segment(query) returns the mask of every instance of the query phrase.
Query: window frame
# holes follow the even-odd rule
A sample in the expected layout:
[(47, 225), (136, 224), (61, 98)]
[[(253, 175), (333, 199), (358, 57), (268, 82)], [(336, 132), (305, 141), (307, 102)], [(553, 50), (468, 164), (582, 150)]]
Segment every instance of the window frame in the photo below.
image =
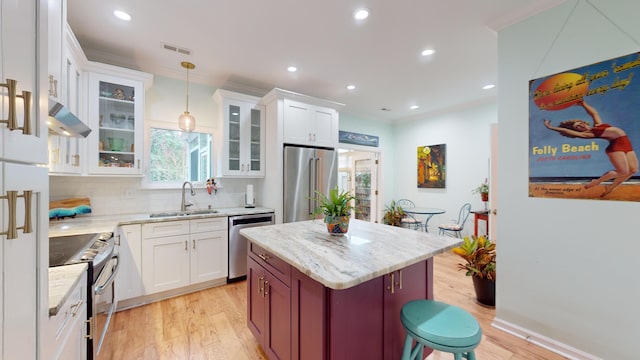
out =
[[(144, 189), (181, 189), (183, 184), (186, 179), (181, 181), (153, 182), (151, 180), (150, 172), (151, 166), (150, 162), (151, 158), (150, 154), (151, 140), (151, 129), (153, 128), (178, 131), (182, 131), (177, 126), (177, 120), (174, 122), (167, 122), (155, 120), (148, 120), (144, 122), (144, 174), (141, 186)], [(213, 161), (215, 148), (214, 145), (215, 138), (214, 133), (214, 129), (211, 127), (198, 125), (194, 132), (207, 134), (211, 136), (210, 142), (211, 150), (211, 158), (208, 160), (211, 171), (211, 177), (213, 177), (214, 169), (214, 165)], [(192, 181), (193, 187), (202, 188), (206, 186), (206, 181)]]

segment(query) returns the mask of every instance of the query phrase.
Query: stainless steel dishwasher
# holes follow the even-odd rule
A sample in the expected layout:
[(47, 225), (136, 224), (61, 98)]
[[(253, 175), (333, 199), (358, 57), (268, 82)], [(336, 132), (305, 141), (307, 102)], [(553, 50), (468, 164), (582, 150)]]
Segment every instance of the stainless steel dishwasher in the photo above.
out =
[(261, 226), (274, 224), (274, 213), (261, 213), (259, 214), (232, 216), (228, 218), (229, 224), (228, 228), (229, 234), (228, 238), (229, 244), (228, 248), (229, 252), (228, 265), (228, 277), (229, 281), (234, 281), (246, 279), (247, 269), (247, 239), (238, 232), (243, 228)]

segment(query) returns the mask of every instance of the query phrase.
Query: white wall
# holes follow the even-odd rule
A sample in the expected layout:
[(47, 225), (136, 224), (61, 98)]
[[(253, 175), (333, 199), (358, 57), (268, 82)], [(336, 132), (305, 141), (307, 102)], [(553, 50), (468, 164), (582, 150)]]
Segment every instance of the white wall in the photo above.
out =
[[(460, 207), (467, 202), (472, 203), (472, 209), (481, 209), (485, 207), (478, 194), (472, 194), (472, 190), (489, 177), (490, 137), (490, 124), (497, 122), (497, 110), (495, 104), (485, 104), (423, 119), (399, 124), (394, 127), (395, 142), (394, 157), (390, 168), (395, 173), (394, 190), (388, 200), (404, 198), (411, 199), (417, 206), (442, 208), (446, 210), (445, 214), (434, 216), (429, 223), (429, 231), (437, 232), (437, 224), (457, 219)], [(417, 146), (446, 144), (446, 184), (444, 189), (417, 188)], [(473, 234), (473, 217), (471, 214), (464, 228), (463, 235)]]
[[(528, 198), (528, 81), (533, 79), (638, 51), (640, 38), (637, 16), (640, 12), (640, 3), (636, 0), (600, 0), (580, 1), (574, 0), (500, 31), (499, 46), (498, 148), (500, 161), (498, 169), (500, 206), (498, 228), (497, 322), (520, 330), (522, 335), (551, 340), (550, 347), (572, 347), (604, 359), (638, 359), (638, 352), (635, 346), (640, 329), (640, 289), (637, 273), (637, 255), (640, 251), (636, 225), (640, 204), (633, 202)], [(588, 357), (577, 352), (575, 357)]]
[[(143, 188), (141, 178), (121, 177), (90, 177), (50, 176), (50, 200), (57, 200), (72, 197), (89, 197), (92, 204), (92, 215), (102, 215), (124, 213), (141, 213), (180, 210), (181, 189), (152, 190)], [(160, 121), (175, 124), (176, 130), (178, 116), (184, 112), (186, 107), (186, 86), (185, 81), (155, 76), (153, 86), (145, 93), (145, 121)], [(220, 207), (244, 206), (244, 195), (247, 183), (257, 185), (260, 180), (254, 179), (220, 179), (215, 179), (222, 188), (215, 194), (209, 195), (204, 187), (196, 189), (196, 197), (188, 197), (188, 201), (194, 203), (195, 208)], [(199, 126), (214, 127), (214, 109), (212, 96), (216, 88), (190, 82), (189, 91), (189, 110), (196, 118), (196, 132)], [(261, 193), (255, 192), (256, 204), (261, 205)]]

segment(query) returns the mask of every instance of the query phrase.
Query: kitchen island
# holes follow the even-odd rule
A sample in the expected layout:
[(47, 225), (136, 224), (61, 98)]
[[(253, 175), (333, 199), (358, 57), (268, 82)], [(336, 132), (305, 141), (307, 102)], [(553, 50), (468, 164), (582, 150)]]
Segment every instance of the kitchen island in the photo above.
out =
[(249, 239), (247, 287), (248, 303), (247, 320), (248, 326), (270, 359), (332, 359), (400, 359), (405, 334), (400, 321), (400, 309), (408, 301), (421, 298), (433, 298), (433, 256), (453, 248), (460, 243), (459, 239), (351, 219), (348, 235), (342, 236), (329, 235), (322, 220), (315, 220), (243, 229), (240, 233)]

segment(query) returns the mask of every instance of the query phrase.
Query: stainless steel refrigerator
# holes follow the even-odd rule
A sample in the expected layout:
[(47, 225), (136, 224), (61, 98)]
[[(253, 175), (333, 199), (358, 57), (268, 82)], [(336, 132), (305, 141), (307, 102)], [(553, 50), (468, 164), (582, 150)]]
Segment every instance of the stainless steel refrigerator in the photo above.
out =
[(316, 190), (328, 195), (330, 189), (335, 188), (337, 184), (338, 158), (337, 151), (324, 149), (294, 146), (284, 146), (284, 205), (283, 209), (284, 215), (283, 219), (284, 223), (313, 219), (313, 213), (318, 204), (314, 199)]

